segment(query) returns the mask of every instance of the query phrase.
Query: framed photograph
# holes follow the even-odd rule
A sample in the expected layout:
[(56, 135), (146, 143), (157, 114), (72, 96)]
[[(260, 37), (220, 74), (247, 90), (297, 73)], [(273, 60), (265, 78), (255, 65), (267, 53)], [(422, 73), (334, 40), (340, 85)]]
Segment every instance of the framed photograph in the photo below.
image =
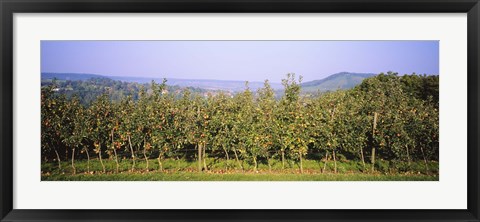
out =
[(376, 220), (395, 221), (479, 221), (478, 123), (479, 6), (477, 0), (387, 1), (235, 1), (178, 1), (156, 0), (139, 2), (129, 1), (1, 1), (1, 94), (0, 221), (127, 221), (208, 221), (212, 220), (279, 221), (317, 220), (334, 221)]

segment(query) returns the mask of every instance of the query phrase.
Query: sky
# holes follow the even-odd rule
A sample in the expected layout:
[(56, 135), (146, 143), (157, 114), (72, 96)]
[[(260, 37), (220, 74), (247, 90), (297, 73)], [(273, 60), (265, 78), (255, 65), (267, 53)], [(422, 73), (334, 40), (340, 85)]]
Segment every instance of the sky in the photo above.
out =
[(127, 76), (165, 78), (263, 81), (268, 78), (271, 82), (279, 82), (289, 73), (303, 76), (303, 82), (325, 78), (339, 72), (378, 73), (392, 71), (401, 74), (439, 74), (439, 41), (433, 41), (53, 41), (41, 41), (41, 72), (68, 73), (86, 73), (110, 76)]

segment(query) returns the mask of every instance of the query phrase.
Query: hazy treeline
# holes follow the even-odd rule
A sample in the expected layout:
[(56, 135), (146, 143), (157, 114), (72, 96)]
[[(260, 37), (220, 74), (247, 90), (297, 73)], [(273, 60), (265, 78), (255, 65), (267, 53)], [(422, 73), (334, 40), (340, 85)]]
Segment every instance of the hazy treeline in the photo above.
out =
[[(109, 98), (113, 102), (118, 102), (128, 96), (131, 96), (133, 100), (138, 100), (138, 96), (141, 89), (148, 91), (151, 85), (147, 83), (142, 83), (121, 81), (103, 77), (95, 77), (85, 80), (61, 80), (53, 78), (54, 79), (42, 79), (42, 87), (45, 87), (54, 85), (53, 90), (60, 94), (64, 95), (68, 99), (75, 97), (84, 105), (88, 106), (90, 104), (103, 94), (107, 94)], [(186, 87), (193, 93), (205, 93), (207, 90), (195, 87)], [(178, 86), (166, 86), (165, 89), (171, 92), (180, 91), (183, 89)]]
[(388, 73), (365, 79), (361, 84), (350, 90), (332, 92), (315, 95), (300, 94), (302, 77), (297, 79), (294, 74), (289, 74), (282, 80), (284, 95), (276, 100), (274, 91), (266, 80), (264, 87), (255, 92), (251, 91), (246, 83), (246, 90), (234, 95), (216, 92), (208, 95), (192, 92), (188, 89), (173, 91), (167, 89), (166, 81), (160, 84), (152, 82), (148, 89), (142, 85), (134, 93), (127, 93), (118, 100), (112, 100), (107, 90), (86, 105), (75, 96), (68, 96), (55, 90), (57, 86), (52, 82), (43, 86), (41, 96), (41, 137), (42, 161), (59, 161), (70, 161), (75, 172), (75, 160), (97, 158), (101, 161), (106, 158), (117, 160), (117, 169), (106, 169), (102, 162), (103, 171), (118, 171), (118, 160), (127, 158), (131, 161), (133, 170), (137, 160), (150, 161), (158, 161), (161, 171), (163, 160), (167, 158), (179, 158), (198, 162), (198, 170), (208, 170), (205, 161), (206, 156), (235, 161), (231, 168), (243, 169), (243, 162), (247, 161), (253, 165), (255, 171), (259, 162), (270, 165), (272, 159), (281, 160), (284, 166), (287, 160), (296, 161), (303, 173), (302, 163), (303, 159), (330, 159), (334, 161), (360, 161), (368, 171), (375, 169), (375, 159), (410, 163), (412, 161), (439, 161), (439, 143), (438, 76), (412, 75), (399, 76), (395, 73)]

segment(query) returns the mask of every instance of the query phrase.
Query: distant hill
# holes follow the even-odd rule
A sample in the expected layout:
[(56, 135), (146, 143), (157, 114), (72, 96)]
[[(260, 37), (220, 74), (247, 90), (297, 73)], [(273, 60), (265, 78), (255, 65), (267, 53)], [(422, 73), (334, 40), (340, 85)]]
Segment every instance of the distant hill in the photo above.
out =
[[(361, 83), (366, 78), (374, 76), (376, 75), (372, 73), (359, 73), (341, 72), (329, 76), (323, 79), (306, 82), (301, 84), (303, 93), (309, 93), (330, 91), (334, 91), (340, 89), (350, 89)], [(218, 80), (198, 79), (185, 79), (167, 78), (167, 85), (182, 87), (190, 87), (199, 88), (207, 90), (221, 90), (233, 92), (237, 92), (245, 90), (245, 81)], [(59, 80), (87, 80), (93, 78), (104, 78), (126, 82), (149, 83), (153, 80), (160, 84), (163, 80), (163, 78), (140, 77), (128, 76), (108, 76), (96, 74), (70, 73), (41, 73), (42, 80), (49, 80), (55, 78)], [(253, 91), (263, 87), (263, 82), (249, 82), (249, 88)], [(271, 87), (280, 93), (283, 91), (283, 86), (279, 83), (270, 83)]]
[[(208, 90), (223, 90), (227, 91), (236, 92), (245, 90), (245, 81), (216, 80), (200, 79), (185, 79), (167, 78), (167, 85), (174, 86), (185, 87), (189, 87), (200, 88)], [(160, 84), (163, 80), (163, 78), (135, 77), (127, 76), (129, 77), (117, 76), (107, 76), (95, 74), (85, 74), (63, 73), (42, 73), (42, 80), (46, 80), (55, 78), (59, 80), (86, 80), (92, 78), (107, 78), (109, 79), (127, 82), (149, 83), (153, 80)], [(263, 87), (264, 82), (249, 82), (249, 88), (254, 91), (258, 89)], [(279, 83), (269, 83), (273, 89), (281, 89), (283, 86)]]
[(44, 80), (49, 79), (53, 79), (55, 78), (59, 80), (85, 80), (93, 78), (108, 78), (108, 77), (96, 74), (92, 74), (74, 73), (41, 73), (41, 79)]
[(372, 77), (376, 75), (372, 73), (359, 73), (341, 72), (329, 76), (323, 79), (306, 82), (301, 84), (303, 93), (322, 91), (320, 92), (330, 91), (334, 91), (340, 89), (349, 89), (354, 87), (362, 82), (366, 78)]
[[(208, 90), (220, 90), (231, 91), (236, 92), (245, 90), (245, 81), (220, 80), (204, 79), (185, 79), (167, 78), (167, 85), (177, 86), (182, 87), (191, 87), (200, 88)], [(162, 82), (164, 78), (158, 78), (136, 77), (126, 77), (110, 76), (111, 79), (130, 82), (147, 83), (151, 82), (151, 80), (155, 80), (157, 82)], [(264, 86), (264, 82), (249, 82), (249, 88), (254, 91)], [(275, 89), (279, 89), (283, 87), (280, 83), (270, 83), (271, 87)]]

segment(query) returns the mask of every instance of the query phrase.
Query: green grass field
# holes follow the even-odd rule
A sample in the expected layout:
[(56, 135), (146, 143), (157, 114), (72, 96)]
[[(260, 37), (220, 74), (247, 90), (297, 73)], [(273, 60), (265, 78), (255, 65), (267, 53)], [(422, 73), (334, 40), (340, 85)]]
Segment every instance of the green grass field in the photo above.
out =
[(385, 161), (378, 161), (375, 172), (370, 171), (371, 165), (367, 164), (365, 170), (361, 162), (349, 161), (337, 162), (337, 173), (334, 173), (334, 163), (331, 161), (326, 164), (324, 172), (324, 162), (309, 160), (304, 160), (304, 173), (300, 173), (298, 165), (293, 162), (288, 162), (283, 170), (280, 161), (276, 160), (271, 163), (271, 171), (266, 163), (260, 163), (256, 172), (248, 162), (243, 162), (243, 171), (237, 162), (212, 159), (207, 160), (207, 170), (197, 172), (197, 162), (191, 161), (169, 159), (162, 162), (163, 170), (160, 172), (157, 160), (149, 160), (149, 166), (147, 170), (145, 160), (137, 160), (135, 170), (132, 171), (132, 160), (120, 160), (119, 173), (116, 173), (116, 165), (114, 160), (103, 160), (107, 170), (104, 174), (99, 159), (92, 159), (90, 163), (90, 171), (88, 171), (87, 160), (75, 161), (76, 172), (74, 176), (70, 162), (63, 162), (60, 170), (57, 162), (42, 163), (41, 181), (438, 181), (438, 162), (428, 162), (428, 169), (423, 162), (413, 162), (409, 164), (402, 162), (397, 163)]

